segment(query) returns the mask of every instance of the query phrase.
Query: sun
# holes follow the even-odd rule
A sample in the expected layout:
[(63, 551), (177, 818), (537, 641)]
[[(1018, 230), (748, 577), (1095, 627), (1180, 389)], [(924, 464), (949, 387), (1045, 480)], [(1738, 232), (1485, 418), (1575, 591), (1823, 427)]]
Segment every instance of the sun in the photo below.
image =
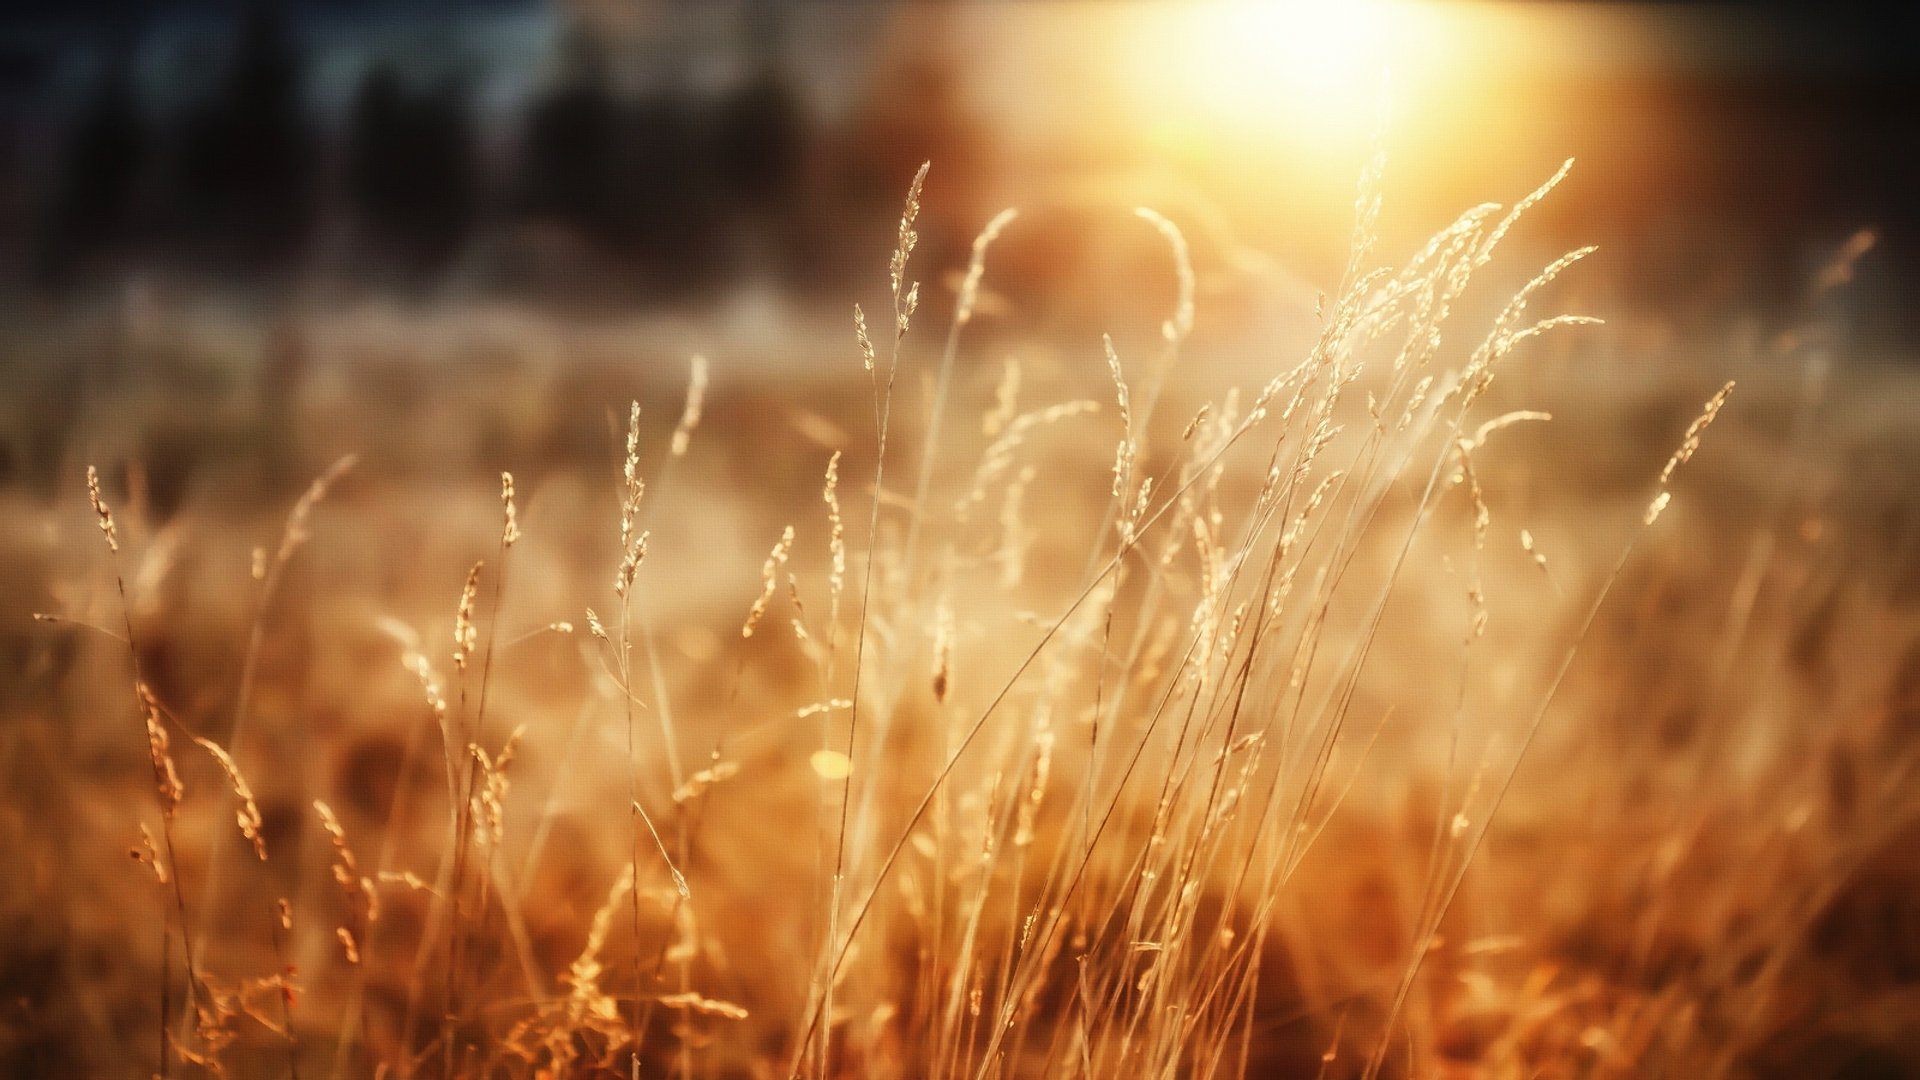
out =
[(1409, 54), (1408, 45), (1418, 13), (1414, 5), (1386, 0), (1204, 0), (1176, 7), (1176, 14), (1139, 45), (1148, 53), (1146, 71), (1158, 70), (1158, 92), (1167, 95), (1162, 104), (1215, 126), (1241, 130), (1290, 131), (1309, 136), (1371, 128), (1388, 76)]

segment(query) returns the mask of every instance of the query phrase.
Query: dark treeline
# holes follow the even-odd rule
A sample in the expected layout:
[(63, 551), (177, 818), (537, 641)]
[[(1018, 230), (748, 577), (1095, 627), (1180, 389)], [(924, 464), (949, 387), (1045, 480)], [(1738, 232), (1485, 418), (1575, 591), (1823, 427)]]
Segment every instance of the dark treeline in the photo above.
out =
[(476, 71), (422, 75), (413, 66), (380, 59), (367, 64), (347, 108), (337, 121), (320, 123), (301, 97), (308, 62), (275, 5), (255, 1), (238, 18), (226, 58), (205, 92), (165, 118), (141, 107), (129, 34), (106, 47), (98, 76), (57, 132), (37, 194), (31, 277), (40, 287), (65, 292), (149, 268), (258, 283), (317, 273), (385, 288), (429, 288), (455, 272), (478, 287), (565, 289), (568, 274), (605, 288), (681, 293), (709, 288), (750, 259), (756, 270), (809, 281), (818, 277), (796, 249), (805, 215), (819, 216), (823, 188), (848, 186), (806, 181), (825, 141), (790, 77), (771, 61), (724, 93), (698, 95), (670, 87), (639, 95), (616, 94), (607, 47), (583, 32), (564, 36), (556, 75), (493, 131), (476, 112)]

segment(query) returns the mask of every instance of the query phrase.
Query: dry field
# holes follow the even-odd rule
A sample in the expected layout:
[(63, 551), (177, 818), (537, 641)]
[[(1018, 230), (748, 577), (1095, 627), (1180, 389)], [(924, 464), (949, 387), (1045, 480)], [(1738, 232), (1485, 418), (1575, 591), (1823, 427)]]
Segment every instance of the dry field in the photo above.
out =
[[(1605, 258), (1524, 259), (1528, 198), (1468, 211), (1421, 250), (1383, 250), (1363, 194), (1350, 270), (1288, 334), (1212, 330), (1177, 226), (1146, 214), (1169, 298), (1158, 334), (1009, 341), (996, 325), (992, 224), (966, 267), (927, 265), (913, 252), (918, 179), (893, 254), (878, 249), (862, 322), (827, 311), (787, 333), (707, 337), (691, 364), (686, 325), (592, 323), (507, 309), (355, 312), (274, 323), (132, 295), (115, 311), (49, 324), (9, 346), (0, 685), (0, 1072), (18, 1076), (535, 1077), (1898, 1077), (1920, 1075), (1920, 579), (1915, 376), (1835, 357), (1822, 327), (1675, 366), (1635, 361), (1645, 328), (1561, 316), (1567, 286)], [(1847, 251), (1809, 292), (1846, 287)]]

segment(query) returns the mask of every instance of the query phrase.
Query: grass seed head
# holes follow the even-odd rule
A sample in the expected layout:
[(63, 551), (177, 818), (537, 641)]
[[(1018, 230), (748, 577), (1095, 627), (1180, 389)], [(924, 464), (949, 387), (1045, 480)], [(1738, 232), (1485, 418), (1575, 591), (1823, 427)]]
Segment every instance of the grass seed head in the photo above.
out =
[(108, 545), (111, 552), (118, 553), (117, 532), (111, 510), (102, 497), (98, 475), (95, 466), (89, 465), (86, 472), (87, 485), (90, 501), (98, 520), (99, 527)]
[(503, 547), (511, 547), (520, 537), (520, 530), (518, 525), (514, 483), (512, 473), (504, 470), (501, 474), (501, 497), (503, 512), (503, 520), (502, 543)]
[(263, 862), (267, 860), (267, 851), (261, 831), (264, 823), (251, 789), (231, 755), (223, 748), (205, 737), (193, 736), (194, 741), (212, 756), (228, 778), (232, 790), (240, 805), (236, 813), (238, 827), (243, 837), (251, 843), (259, 860)]
[(708, 365), (705, 356), (696, 354), (690, 360), (690, 374), (685, 403), (681, 417), (671, 438), (670, 453), (674, 458), (684, 456), (689, 446), (692, 434), (701, 421), (705, 396), (708, 385)]
[(452, 658), (457, 671), (465, 671), (478, 644), (477, 629), (474, 621), (480, 575), (484, 565), (484, 561), (476, 561), (471, 568), (465, 582), (457, 609), (453, 632), (454, 651)]

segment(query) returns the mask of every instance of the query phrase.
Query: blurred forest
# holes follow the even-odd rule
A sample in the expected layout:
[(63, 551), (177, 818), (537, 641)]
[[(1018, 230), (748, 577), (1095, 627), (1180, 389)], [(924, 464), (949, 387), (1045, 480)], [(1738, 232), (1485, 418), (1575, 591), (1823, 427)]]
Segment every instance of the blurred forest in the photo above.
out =
[[(1102, 177), (1101, 195), (1206, 217), (1251, 246), (1337, 271), (1341, 207), (1367, 151), (1368, 120), (1331, 111), (1304, 135), (1279, 120), (1236, 128), (1150, 79), (1130, 79), (1121, 23), (1152, 25), (1156, 5), (1022, 4), (561, 3), (524, 10), (469, 1), (420, 10), (248, 0), (202, 10), (177, 3), (77, 16), (51, 37), (20, 16), (0, 24), (0, 254), (36, 299), (58, 302), (128, 281), (354, 287), (402, 297), (506, 295), (572, 303), (676, 303), (756, 281), (782, 296), (836, 290), (862, 269), (849, 241), (881, 242), (895, 191), (921, 160), (935, 159), (939, 175), (925, 226), (932, 250), (954, 252), (1002, 205), (1069, 202)], [(1621, 300), (1716, 334), (1730, 313), (1768, 336), (1792, 324), (1810, 276), (1850, 235), (1869, 229), (1878, 240), (1850, 326), (1863, 348), (1906, 350), (1920, 335), (1902, 291), (1918, 281), (1916, 16), (1818, 13), (1812, 5), (1516, 4), (1429, 5), (1454, 24), (1451, 38), (1426, 43), (1453, 64), (1446, 94), (1408, 83), (1389, 144), (1401, 186), (1388, 194), (1408, 223), (1534, 180), (1576, 154), (1586, 175), (1542, 227), (1605, 248)], [(1085, 239), (1084, 204), (1032, 222), (1052, 230), (1035, 277), (1072, 276), (1061, 255)], [(1205, 73), (1221, 61), (1205, 50), (1187, 54), (1134, 26), (1170, 69)]]
[[(651, 43), (648, 85), (632, 87), (633, 42), (583, 16), (560, 14), (539, 80), (505, 118), (483, 115), (484, 72), (460, 59), (389, 49), (361, 57), (346, 108), (328, 117), (311, 101), (316, 63), (279, 0), (248, 0), (234, 16), (210, 78), (165, 108), (142, 86), (139, 24), (123, 20), (105, 31), (85, 79), (16, 128), (13, 201), (26, 209), (14, 247), (32, 285), (56, 300), (138, 270), (163, 272), (168, 279), (277, 284), (314, 277), (406, 293), (457, 278), (467, 288), (582, 300), (581, 289), (666, 299), (709, 291), (750, 269), (789, 291), (822, 280), (820, 260), (803, 257), (835, 223), (876, 217), (920, 141), (875, 137), (900, 123), (883, 104), (835, 125), (807, 103), (801, 79), (783, 59), (781, 17), (772, 5), (748, 5), (735, 15), (725, 80), (700, 79), (675, 42)], [(902, 95), (876, 94), (872, 101), (911, 100), (914, 128), (924, 136), (965, 125), (930, 55), (892, 77), (906, 81)], [(967, 156), (957, 148), (941, 164), (957, 187)]]

